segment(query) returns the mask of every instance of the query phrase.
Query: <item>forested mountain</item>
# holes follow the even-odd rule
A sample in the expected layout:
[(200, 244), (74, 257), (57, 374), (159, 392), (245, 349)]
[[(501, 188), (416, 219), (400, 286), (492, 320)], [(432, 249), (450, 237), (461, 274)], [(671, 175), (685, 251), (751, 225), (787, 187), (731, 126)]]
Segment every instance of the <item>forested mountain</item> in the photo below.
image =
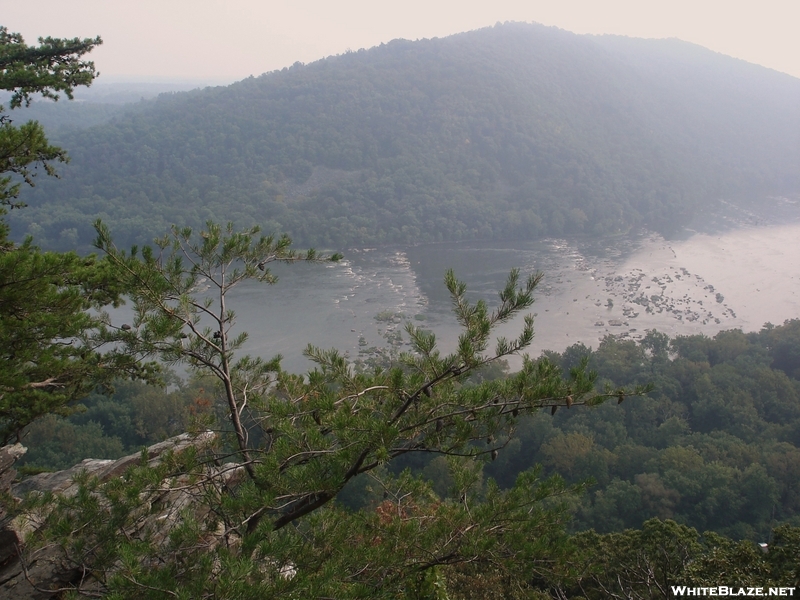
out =
[[(117, 114), (113, 122), (57, 134), (76, 151), (75, 168), (66, 172), (66, 196), (44, 181), (30, 211), (17, 211), (21, 182), (65, 159), (36, 122), (15, 126), (0, 108), (0, 437), (0, 598), (70, 597), (259, 599), (264, 598), (543, 598), (670, 597), (668, 584), (692, 585), (799, 586), (798, 444), (800, 437), (800, 320), (748, 335), (738, 330), (671, 339), (652, 330), (638, 343), (608, 336), (594, 353), (582, 345), (524, 361), (519, 373), (503, 374), (502, 359), (531, 346), (534, 317), (525, 317), (519, 336), (491, 343), (499, 326), (530, 308), (542, 276), (511, 270), (494, 308), (468, 297), (466, 284), (447, 271), (445, 282), (461, 332), (455, 353), (441, 354), (433, 333), (408, 321), (408, 352), (388, 351), (369, 369), (337, 351), (308, 346), (304, 353), (316, 366), (304, 376), (286, 373), (275, 360), (240, 355), (248, 334), (235, 334), (230, 290), (241, 283), (275, 283), (272, 262), (335, 263), (342, 254), (292, 251), (289, 239), (211, 223), (201, 232), (175, 227), (157, 251), (120, 251), (106, 225), (96, 225), (100, 257), (40, 250), (30, 238), (20, 245), (9, 240), (6, 216), (20, 214), (39, 241), (74, 246), (83, 238), (83, 220), (100, 213), (130, 243), (173, 219), (180, 224), (214, 216), (263, 221), (314, 242), (333, 243), (589, 231), (605, 232), (638, 223), (675, 227), (702, 199), (726, 192), (765, 193), (794, 185), (790, 115), (795, 108), (758, 99), (755, 110), (773, 110), (758, 123), (729, 133), (718, 116), (667, 118), (705, 105), (696, 98), (681, 110), (651, 84), (630, 107), (605, 105), (633, 85), (637, 70), (632, 51), (651, 68), (662, 59), (656, 46), (643, 51), (537, 28), (512, 26), (418, 44), (398, 43), (218, 89), (173, 96)], [(98, 74), (85, 56), (103, 40), (41, 38), (35, 47), (0, 25), (0, 89), (11, 93), (9, 108), (91, 83)], [(725, 117), (747, 113), (748, 96), (719, 81), (712, 87), (728, 99)], [(35, 472), (93, 456), (132, 452), (120, 461), (89, 460), (59, 473)], [(188, 367), (192, 380), (183, 383), (162, 370), (155, 360)], [(105, 314), (125, 297), (134, 308), (130, 319)], [(762, 159), (736, 163), (761, 139)], [(12, 465), (27, 452), (31, 449), (22, 481)], [(670, 58), (662, 80), (687, 70)], [(580, 497), (586, 475), (594, 475), (599, 487)], [(598, 528), (569, 535), (570, 511), (577, 529)], [(748, 541), (768, 539), (767, 553)], [(602, 534), (631, 524), (642, 529)], [(700, 537), (693, 524), (713, 530)]]
[(252, 78), (227, 86), (161, 96), (145, 107), (119, 115), (111, 123), (57, 136), (72, 158), (58, 182), (39, 180), (36, 190), (25, 196), (30, 208), (11, 215), (15, 235), (33, 234), (40, 244), (71, 248), (91, 238), (91, 218), (102, 216), (121, 244), (146, 241), (175, 223), (197, 225), (208, 219), (265, 224), (267, 230), (286, 231), (299, 243), (325, 246), (613, 232), (638, 224), (665, 231), (682, 225), (706, 199), (797, 192), (800, 186), (800, 80), (679, 41), (582, 36), (538, 25), (507, 24), (444, 38), (412, 42), (401, 40)]

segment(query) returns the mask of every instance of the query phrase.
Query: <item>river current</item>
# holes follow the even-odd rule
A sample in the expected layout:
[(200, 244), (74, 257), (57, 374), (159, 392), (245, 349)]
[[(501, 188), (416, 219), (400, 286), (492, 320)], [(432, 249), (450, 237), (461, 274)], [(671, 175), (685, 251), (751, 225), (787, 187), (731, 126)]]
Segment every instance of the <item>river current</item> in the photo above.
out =
[[(767, 217), (739, 211), (735, 220), (723, 227), (707, 219), (702, 232), (689, 230), (679, 239), (669, 240), (645, 230), (606, 238), (552, 238), (533, 241), (440, 244), (423, 246), (348, 250), (339, 265), (296, 265), (278, 269), (280, 280), (274, 287), (249, 284), (236, 291), (229, 304), (237, 311), (239, 327), (249, 332), (248, 351), (265, 356), (281, 353), (288, 370), (304, 371), (312, 366), (301, 354), (308, 343), (324, 348), (336, 348), (355, 359), (368, 348), (387, 346), (387, 336), (396, 336), (406, 319), (435, 332), (443, 350), (453, 351), (459, 332), (443, 280), (446, 269), (453, 268), (458, 278), (467, 283), (470, 300), (484, 299), (493, 306), (511, 268), (519, 268), (523, 276), (540, 271), (545, 274), (529, 312), (535, 315), (536, 337), (528, 352), (536, 357), (545, 349), (561, 351), (577, 341), (596, 348), (602, 338), (610, 334), (638, 340), (650, 328), (672, 335), (713, 334), (724, 329), (759, 330), (767, 321), (777, 325), (800, 314), (800, 222), (771, 212)], [(497, 334), (512, 338), (520, 332), (522, 316), (500, 327)], [(790, 202), (787, 214), (796, 216), (800, 207)]]
[[(512, 268), (519, 268), (523, 277), (536, 272), (544, 273), (534, 304), (526, 313), (535, 314), (535, 340), (526, 352), (536, 357), (544, 350), (562, 351), (577, 341), (595, 349), (606, 334), (638, 340), (651, 328), (672, 336), (703, 333), (710, 336), (724, 329), (758, 330), (766, 323), (781, 324), (785, 319), (800, 318), (800, 201), (777, 198), (770, 210), (755, 212), (724, 205), (705, 217), (696, 229), (684, 231), (680, 239), (667, 239), (653, 232), (641, 231), (603, 238), (550, 238), (533, 241), (473, 242), (397, 247), (347, 249), (341, 263), (278, 265), (274, 270), (280, 280), (274, 285), (247, 283), (233, 290), (227, 304), (237, 313), (233, 334), (246, 331), (249, 337), (243, 351), (266, 357), (281, 353), (285, 369), (303, 373), (314, 365), (302, 355), (308, 343), (324, 349), (337, 348), (354, 362), (394, 343), (396, 349), (407, 348), (403, 327), (406, 320), (435, 332), (443, 352), (454, 350), (460, 329), (451, 312), (451, 302), (443, 281), (446, 269), (453, 268), (457, 277), (467, 283), (469, 300), (485, 299), (491, 307), (498, 305), (497, 295)], [(522, 328), (522, 315), (498, 328), (497, 335), (514, 338)], [(124, 318), (124, 312), (114, 311), (112, 321)], [(510, 360), (513, 369), (522, 359)]]

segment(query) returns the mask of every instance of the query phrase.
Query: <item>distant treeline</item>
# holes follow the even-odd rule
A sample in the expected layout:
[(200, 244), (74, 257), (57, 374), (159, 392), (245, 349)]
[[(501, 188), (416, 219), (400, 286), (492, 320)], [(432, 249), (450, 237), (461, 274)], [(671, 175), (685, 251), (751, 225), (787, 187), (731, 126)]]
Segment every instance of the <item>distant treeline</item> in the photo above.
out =
[[(196, 226), (208, 220), (263, 224), (269, 232), (288, 232), (299, 244), (331, 247), (383, 243), (416, 243), (446, 240), (520, 238), (569, 233), (607, 234), (641, 224), (663, 232), (680, 227), (705, 200), (738, 195), (752, 196), (799, 191), (800, 80), (682, 42), (582, 36), (537, 25), (509, 24), (441, 39), (395, 42), (248, 79), (230, 86), (167, 95), (115, 115), (110, 122), (56, 136), (72, 157), (59, 182), (37, 180), (37, 189), (24, 197), (31, 207), (8, 216), (16, 236), (31, 234), (43, 247), (72, 248), (92, 239), (91, 219), (101, 216), (122, 245), (147, 242), (174, 223)], [(92, 123), (84, 114), (75, 123)]]

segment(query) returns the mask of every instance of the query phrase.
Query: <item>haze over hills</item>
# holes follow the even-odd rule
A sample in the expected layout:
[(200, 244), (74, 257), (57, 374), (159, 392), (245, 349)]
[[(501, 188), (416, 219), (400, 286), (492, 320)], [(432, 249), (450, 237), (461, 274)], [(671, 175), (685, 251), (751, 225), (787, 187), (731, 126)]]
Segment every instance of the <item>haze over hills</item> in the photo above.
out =
[[(137, 109), (143, 101), (152, 99), (162, 94), (193, 90), (212, 84), (208, 82), (193, 80), (163, 81), (137, 81), (126, 78), (108, 78), (104, 76), (98, 81), (94, 81), (90, 87), (79, 87), (75, 89), (73, 102), (63, 98), (58, 102), (34, 96), (31, 105), (18, 108), (10, 116), (12, 120), (19, 123), (34, 119), (44, 126), (49, 138), (58, 139), (68, 132), (106, 123), (116, 116), (124, 112)], [(0, 90), (0, 104), (8, 106), (12, 93)]]
[(507, 24), (444, 38), (411, 42), (402, 40), (241, 81), (233, 85), (161, 96), (96, 127), (64, 133), (56, 139), (73, 157), (57, 182), (38, 180), (36, 189), (25, 193), (29, 208), (9, 215), (16, 235), (33, 234), (41, 245), (67, 248), (92, 239), (91, 220), (100, 215), (122, 245), (147, 241), (173, 224), (198, 226), (208, 219), (263, 224), (267, 231), (288, 232), (298, 244), (332, 247), (381, 243), (412, 243), (466, 239), (518, 238), (571, 233), (611, 233), (641, 225), (664, 232), (680, 228), (707, 200), (797, 193), (800, 182), (800, 80), (680, 41), (581, 36), (539, 25)]

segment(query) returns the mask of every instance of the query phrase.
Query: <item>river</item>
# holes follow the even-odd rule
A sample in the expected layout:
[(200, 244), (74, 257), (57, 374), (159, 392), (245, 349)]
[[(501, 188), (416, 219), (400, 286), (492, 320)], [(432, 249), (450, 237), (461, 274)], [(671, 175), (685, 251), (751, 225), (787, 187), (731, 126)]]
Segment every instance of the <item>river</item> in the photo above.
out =
[[(493, 306), (510, 269), (517, 266), (524, 275), (540, 271), (545, 274), (530, 312), (535, 314), (536, 337), (528, 352), (537, 357), (543, 349), (561, 351), (577, 341), (594, 348), (608, 334), (637, 339), (653, 328), (672, 336), (703, 333), (710, 336), (723, 329), (759, 330), (767, 321), (777, 324), (800, 315), (800, 222), (772, 213), (770, 218), (740, 212), (736, 221), (721, 228), (706, 218), (703, 232), (687, 230), (680, 239), (668, 240), (652, 232), (642, 231), (606, 238), (555, 238), (532, 241), (436, 244), (410, 247), (350, 249), (340, 265), (295, 265), (277, 270), (281, 280), (274, 286), (245, 285), (234, 293), (230, 303), (237, 312), (239, 326), (250, 334), (247, 351), (265, 356), (282, 353), (286, 369), (305, 372), (311, 365), (301, 354), (307, 344), (344, 351), (354, 361), (368, 349), (388, 346), (386, 336), (397, 335), (406, 319), (435, 332), (443, 350), (453, 351), (459, 331), (443, 281), (445, 270), (453, 267), (458, 278), (466, 282), (471, 300), (484, 299)], [(498, 329), (498, 335), (515, 336), (521, 328), (522, 316)], [(800, 206), (789, 205), (789, 215), (800, 215)]]
[[(534, 241), (472, 242), (399, 247), (348, 249), (341, 263), (280, 265), (274, 268), (280, 279), (275, 285), (245, 284), (231, 292), (227, 306), (237, 312), (234, 334), (245, 331), (250, 335), (243, 351), (266, 357), (282, 354), (284, 367), (293, 372), (304, 372), (313, 366), (302, 354), (309, 343), (324, 349), (337, 348), (354, 361), (375, 354), (393, 339), (397, 349), (408, 348), (398, 336), (407, 320), (436, 332), (442, 351), (453, 351), (459, 332), (443, 281), (445, 270), (453, 267), (458, 278), (466, 282), (470, 300), (484, 299), (492, 306), (497, 306), (497, 294), (512, 267), (519, 268), (524, 276), (539, 271), (545, 274), (530, 312), (535, 315), (535, 338), (527, 353), (537, 357), (543, 350), (561, 351), (577, 341), (594, 348), (608, 334), (639, 340), (651, 328), (673, 336), (703, 333), (710, 336), (724, 329), (759, 330), (767, 321), (776, 324), (800, 316), (800, 201), (781, 199), (782, 203), (755, 212), (723, 203), (676, 239), (666, 239), (654, 232), (640, 231), (604, 238), (551, 238)], [(522, 316), (498, 328), (497, 335), (515, 337), (522, 327)], [(126, 318), (124, 309), (111, 315), (114, 322)], [(521, 359), (510, 360), (512, 368), (521, 364)]]

